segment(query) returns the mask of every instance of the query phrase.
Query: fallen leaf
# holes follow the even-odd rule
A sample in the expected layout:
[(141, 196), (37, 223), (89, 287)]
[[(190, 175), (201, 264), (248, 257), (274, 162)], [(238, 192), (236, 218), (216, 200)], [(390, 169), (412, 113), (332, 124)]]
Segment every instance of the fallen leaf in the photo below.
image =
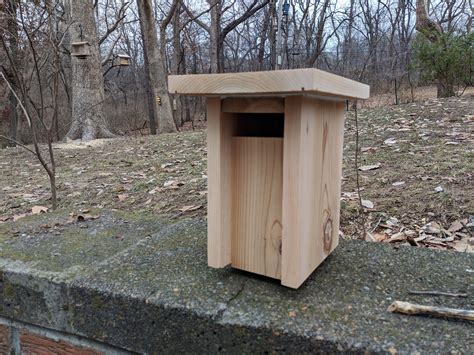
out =
[(413, 246), (418, 246), (418, 244), (416, 240), (412, 236), (408, 236), (406, 239), (409, 244)]
[(397, 143), (395, 142), (397, 142), (395, 138), (391, 137), (393, 138), (389, 138), (384, 141), (384, 144), (387, 145), (393, 145)]
[(367, 236), (366, 241), (379, 242), (381, 242), (385, 240), (386, 238), (386, 234), (384, 233), (377, 233), (373, 234), (371, 233), (367, 233)]
[(404, 185), (406, 183), (403, 181), (399, 181), (392, 183), (392, 187), (393, 186), (395, 187)]
[(373, 209), (374, 207), (374, 203), (372, 201), (368, 200), (366, 200), (362, 199), (362, 206), (369, 209)]
[(179, 209), (180, 212), (189, 212), (197, 210), (203, 207), (201, 206), (203, 205), (191, 205), (189, 206), (185, 206)]
[(377, 151), (377, 149), (373, 147), (362, 147), (361, 150), (362, 153), (372, 153)]
[(463, 219), (465, 220), (457, 220), (452, 223), (448, 229), (449, 232), (457, 232), (463, 229), (465, 224), (467, 224), (467, 219)]
[(117, 195), (117, 197), (119, 201), (123, 201), (129, 197), (129, 195), (127, 194), (121, 194)]
[(385, 222), (388, 226), (392, 227), (393, 226), (397, 226), (399, 224), (399, 220), (395, 217), (391, 217)]
[(427, 237), (427, 235), (426, 234), (422, 234), (422, 235), (416, 238), (413, 239), (417, 242), (420, 242), (426, 239)]
[(171, 180), (169, 181), (165, 181), (163, 185), (163, 187), (167, 187), (171, 186), (176, 183), (175, 181)]
[(48, 210), (48, 208), (44, 206), (33, 206), (32, 209), (32, 213), (35, 214), (46, 213)]
[(422, 227), (422, 229), (423, 231), (428, 234), (440, 234), (441, 232), (441, 226), (436, 222), (431, 222)]
[(177, 189), (185, 184), (183, 182), (179, 182), (172, 180), (168, 180), (170, 181), (166, 181), (163, 185), (164, 188), (171, 189)]
[(471, 237), (471, 243), (469, 239), (465, 238), (455, 242), (454, 247), (455, 251), (466, 252), (470, 253), (474, 252), (473, 243), (474, 241)]
[(386, 242), (390, 243), (395, 242), (404, 241), (406, 238), (405, 234), (402, 232), (398, 232), (400, 233), (393, 234)]
[(101, 216), (97, 215), (90, 215), (87, 214), (83, 215), (79, 215), (76, 217), (76, 221), (81, 222), (85, 221), (98, 219)]
[(164, 190), (163, 189), (159, 187), (157, 187), (153, 189), (148, 192), (149, 194), (153, 194), (151, 195), (158, 193), (156, 192), (160, 192)]
[(17, 214), (19, 215), (15, 215), (14, 214), (13, 219), (14, 222), (22, 218), (26, 217), (26, 214)]
[(378, 169), (381, 167), (381, 164), (379, 163), (375, 165), (370, 165), (360, 166), (359, 169), (361, 171), (368, 171)]

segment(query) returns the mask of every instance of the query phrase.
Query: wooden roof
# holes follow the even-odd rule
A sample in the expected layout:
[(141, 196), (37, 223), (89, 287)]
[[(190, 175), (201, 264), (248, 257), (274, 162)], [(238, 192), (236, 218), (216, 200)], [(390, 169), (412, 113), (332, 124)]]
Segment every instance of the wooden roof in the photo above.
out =
[(347, 99), (367, 99), (369, 95), (369, 86), (340, 76), (317, 69), (311, 68), (307, 69), (300, 69), (254, 72), (211, 74), (177, 75), (168, 76), (168, 85), (170, 93), (188, 95), (217, 96), (248, 96), (263, 95), (282, 96), (306, 93), (332, 98)]

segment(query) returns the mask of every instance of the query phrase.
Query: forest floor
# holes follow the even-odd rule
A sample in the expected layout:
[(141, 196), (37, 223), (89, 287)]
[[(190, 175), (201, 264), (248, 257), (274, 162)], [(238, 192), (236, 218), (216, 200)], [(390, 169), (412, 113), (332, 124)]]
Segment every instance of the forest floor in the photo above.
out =
[[(372, 241), (442, 249), (453, 249), (472, 252), (474, 237), (474, 94), (446, 99), (426, 99), (420, 102), (359, 110), (358, 118), (361, 150), (359, 168), (361, 194), (365, 208), (363, 214), (359, 214), (359, 201), (356, 187), (355, 152), (355, 123), (353, 111), (348, 113), (346, 123), (341, 210), (341, 232), (344, 238), (360, 238), (363, 234), (362, 222), (368, 233), (366, 239)], [(173, 219), (192, 216), (205, 216), (207, 207), (206, 136), (204, 130), (154, 136), (126, 137), (82, 143), (58, 143), (54, 147), (57, 164), (57, 180), (59, 208), (69, 210), (72, 218), (100, 218), (101, 209), (113, 209), (154, 214)], [(0, 149), (0, 223), (19, 220), (27, 214), (46, 212), (51, 202), (47, 176), (36, 158), (22, 148)]]

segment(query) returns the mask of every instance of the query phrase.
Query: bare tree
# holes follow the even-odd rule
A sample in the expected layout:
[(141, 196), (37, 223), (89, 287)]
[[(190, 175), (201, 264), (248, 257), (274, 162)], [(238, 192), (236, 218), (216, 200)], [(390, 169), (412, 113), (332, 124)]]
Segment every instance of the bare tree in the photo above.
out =
[[(13, 69), (20, 70), (20, 65), (18, 58), (18, 25), (16, 20), (17, 12), (17, 5), (15, 1), (7, 0), (6, 2), (0, 5), (0, 34), (3, 39), (0, 48), (0, 70), (4, 73), (13, 89), (16, 90), (18, 86)], [(6, 83), (2, 82), (0, 85), (0, 91), (4, 92), (5, 97), (4, 101), (9, 103), (7, 110), (9, 114), (10, 128), (9, 136), (10, 138), (9, 145), (15, 146), (17, 140), (18, 122), (18, 112), (17, 108), (18, 104), (16, 96), (8, 89)], [(9, 65), (8, 56), (7, 51), (10, 51), (10, 55), (12, 60), (13, 65)]]
[[(1, 40), (11, 70), (12, 82), (4, 73), (0, 71), (0, 79), (7, 85), (10, 92), (15, 98), (26, 120), (33, 145), (33, 149), (11, 138), (0, 134), (1, 139), (16, 143), (36, 157), (49, 177), (51, 192), (51, 200), (53, 209), (57, 209), (56, 168), (56, 162), (52, 145), (54, 138), (54, 130), (58, 119), (59, 107), (61, 67), (60, 48), (65, 35), (56, 29), (54, 17), (58, 7), (49, 3), (31, 9), (29, 4), (18, 3), (18, 14), (12, 13), (11, 21), (17, 22), (18, 38), (23, 38), (25, 41), (22, 54), (31, 60), (31, 71), (20, 71), (14, 59), (14, 51), (18, 49), (7, 46), (2, 35)], [(43, 19), (32, 28), (30, 19), (38, 18)], [(46, 151), (40, 146), (41, 141), (46, 142)], [(29, 12), (34, 13), (28, 18)], [(13, 86), (12, 80), (17, 86)]]
[[(137, 0), (138, 10), (142, 35), (144, 56), (145, 67), (147, 82), (147, 92), (149, 111), (150, 130), (152, 134), (156, 134), (157, 129), (159, 133), (168, 132), (176, 132), (176, 127), (173, 118), (169, 95), (167, 89), (165, 70), (161, 49), (158, 40), (153, 8), (151, 0)], [(155, 122), (158, 122), (158, 127), (155, 126)]]
[[(101, 59), (99, 51), (99, 42), (92, 0), (67, 0), (71, 13), (71, 18), (73, 23), (70, 27), (72, 62), (72, 82), (71, 86), (72, 94), (72, 119), (71, 126), (67, 134), (67, 138), (72, 139), (80, 139), (85, 141), (100, 138), (110, 138), (115, 136), (110, 130), (104, 114), (104, 102), (105, 98), (104, 85), (101, 69)], [(87, 48), (88, 54), (84, 56), (74, 56), (75, 43), (83, 43)]]

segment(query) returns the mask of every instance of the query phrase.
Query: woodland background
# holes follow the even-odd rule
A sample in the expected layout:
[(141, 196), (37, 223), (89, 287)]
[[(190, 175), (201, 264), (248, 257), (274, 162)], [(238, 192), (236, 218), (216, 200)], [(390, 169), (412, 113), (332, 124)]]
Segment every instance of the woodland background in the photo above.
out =
[[(5, 80), (0, 79), (0, 144), (31, 143), (34, 138), (39, 142), (56, 141), (66, 138), (86, 140), (140, 132), (172, 132), (184, 126), (198, 126), (205, 120), (202, 100), (169, 96), (166, 87), (166, 74), (229, 72), (315, 67), (370, 84), (372, 94), (388, 94), (390, 104), (413, 101), (416, 87), (432, 84), (438, 85), (438, 96), (453, 96), (472, 84), (473, 58), (472, 14), (472, 0), (293, 0), (289, 1), (263, 0), (137, 0), (56, 0), (34, 1), (0, 0), (0, 64)], [(74, 44), (85, 42), (89, 55), (81, 58), (74, 54)], [(125, 56), (130, 57), (128, 66), (119, 60), (127, 60)]]
[[(0, 226), (23, 228), (16, 220), (55, 209), (66, 210), (76, 220), (96, 219), (107, 208), (175, 219), (181, 216), (205, 215), (207, 200), (205, 102), (201, 99), (168, 95), (166, 84), (167, 74), (215, 73), (315, 67), (371, 85), (371, 99), (348, 107), (345, 133), (341, 206), (341, 232), (343, 236), (380, 242), (473, 252), (474, 241), (474, 190), (466, 188), (473, 185), (474, 61), (473, 0), (282, 0), (155, 0), (54, 0), (38, 1), (0, 0), (0, 148), (0, 199)], [(62, 223), (34, 229), (39, 234), (44, 229), (61, 233)]]

